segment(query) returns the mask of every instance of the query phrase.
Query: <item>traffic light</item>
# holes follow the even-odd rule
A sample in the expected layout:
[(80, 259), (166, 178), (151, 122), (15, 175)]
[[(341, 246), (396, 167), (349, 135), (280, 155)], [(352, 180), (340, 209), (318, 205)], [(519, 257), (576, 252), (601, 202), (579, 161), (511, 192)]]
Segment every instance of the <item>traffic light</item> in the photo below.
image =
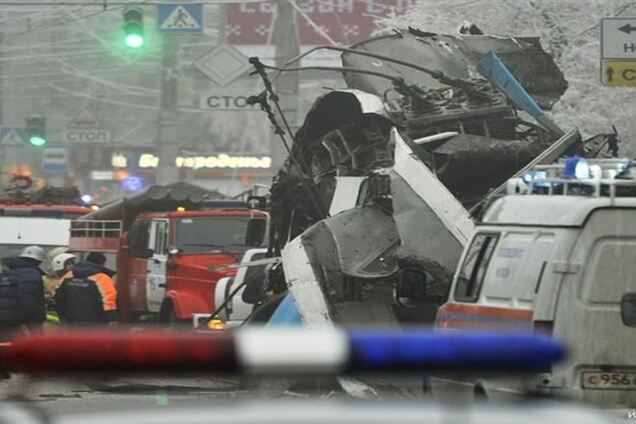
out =
[(46, 132), (46, 119), (41, 116), (32, 116), (26, 119), (27, 134), (29, 141), (32, 145), (39, 147), (45, 145), (47, 142), (45, 134)]
[(123, 27), (124, 31), (124, 42), (127, 47), (134, 49), (141, 48), (144, 44), (143, 14), (142, 9), (136, 8), (126, 8), (123, 13), (124, 23)]

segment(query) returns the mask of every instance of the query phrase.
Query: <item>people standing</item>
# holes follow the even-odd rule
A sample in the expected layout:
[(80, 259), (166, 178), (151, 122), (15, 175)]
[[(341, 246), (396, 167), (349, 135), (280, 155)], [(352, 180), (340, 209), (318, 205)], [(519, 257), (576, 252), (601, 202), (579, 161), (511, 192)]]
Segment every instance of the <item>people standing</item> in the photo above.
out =
[(68, 324), (101, 324), (115, 321), (117, 317), (117, 290), (112, 277), (115, 272), (105, 267), (106, 258), (103, 254), (96, 252), (91, 252), (87, 256), (85, 261), (75, 264), (71, 272), (64, 277), (54, 296), (57, 311), (61, 320)]
[(55, 292), (61, 283), (61, 278), (64, 274), (64, 273), (60, 275), (59, 271), (54, 270), (53, 267), (54, 260), (63, 254), (67, 254), (68, 248), (66, 247), (57, 247), (50, 250), (48, 254), (48, 260), (49, 264), (48, 271), (43, 278), (44, 283), (45, 299), (48, 312), (52, 309), (48, 306), (52, 304), (52, 299)]
[(24, 325), (32, 332), (41, 331), (42, 325), (46, 318), (43, 279), (43, 273), (39, 266), (45, 259), (45, 251), (38, 246), (29, 246), (23, 250), (18, 257), (8, 257), (3, 260), (4, 270), (0, 275), (0, 326), (5, 333), (14, 332), (19, 329), (20, 325)]

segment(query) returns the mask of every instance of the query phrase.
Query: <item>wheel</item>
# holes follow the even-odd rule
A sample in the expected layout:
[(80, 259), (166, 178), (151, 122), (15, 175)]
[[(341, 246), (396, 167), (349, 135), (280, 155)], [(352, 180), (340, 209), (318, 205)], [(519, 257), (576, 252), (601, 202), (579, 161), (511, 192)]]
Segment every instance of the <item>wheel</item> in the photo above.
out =
[(182, 330), (189, 326), (189, 322), (186, 320), (179, 319), (176, 315), (172, 301), (167, 301), (162, 308), (158, 316), (158, 323), (164, 325), (169, 328), (174, 329), (178, 329)]

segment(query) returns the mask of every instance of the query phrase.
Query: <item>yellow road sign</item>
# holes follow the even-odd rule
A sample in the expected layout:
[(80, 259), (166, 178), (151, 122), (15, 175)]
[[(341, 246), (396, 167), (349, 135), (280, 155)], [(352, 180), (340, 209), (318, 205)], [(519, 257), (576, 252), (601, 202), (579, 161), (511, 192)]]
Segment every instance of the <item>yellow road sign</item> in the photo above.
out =
[(602, 72), (601, 79), (604, 85), (613, 86), (625, 86), (636, 87), (636, 60), (634, 61), (603, 61), (601, 72)]

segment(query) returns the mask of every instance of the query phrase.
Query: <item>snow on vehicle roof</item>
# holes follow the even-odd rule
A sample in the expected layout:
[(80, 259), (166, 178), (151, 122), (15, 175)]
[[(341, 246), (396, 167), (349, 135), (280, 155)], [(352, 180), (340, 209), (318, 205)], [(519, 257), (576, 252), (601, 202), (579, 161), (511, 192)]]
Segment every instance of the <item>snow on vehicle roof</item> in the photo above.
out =
[(636, 197), (621, 197), (612, 199), (608, 197), (558, 196), (509, 195), (495, 201), (486, 213), (480, 224), (535, 226), (559, 227), (564, 226), (582, 226), (589, 215), (595, 210), (601, 208), (636, 208)]

